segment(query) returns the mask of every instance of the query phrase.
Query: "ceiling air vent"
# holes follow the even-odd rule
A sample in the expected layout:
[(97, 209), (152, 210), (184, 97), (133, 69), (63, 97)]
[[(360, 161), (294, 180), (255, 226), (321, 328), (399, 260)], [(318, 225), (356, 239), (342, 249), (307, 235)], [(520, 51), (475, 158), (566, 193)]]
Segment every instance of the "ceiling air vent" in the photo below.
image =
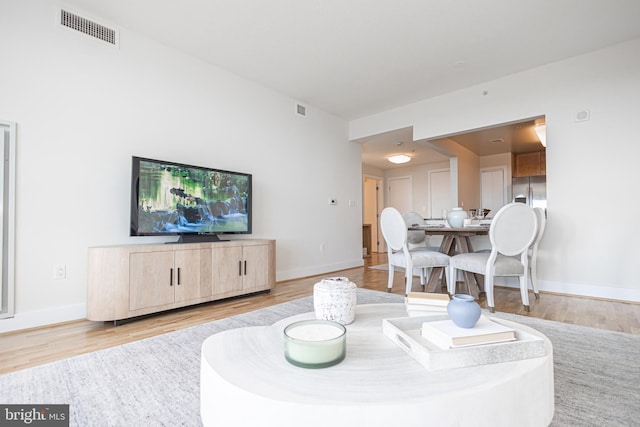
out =
[(61, 25), (70, 29), (75, 30), (115, 46), (118, 46), (118, 32), (113, 29), (70, 12), (62, 9), (60, 11), (60, 23)]
[(301, 116), (306, 117), (307, 113), (306, 110), (306, 106), (305, 106), (301, 104), (296, 104), (296, 113)]

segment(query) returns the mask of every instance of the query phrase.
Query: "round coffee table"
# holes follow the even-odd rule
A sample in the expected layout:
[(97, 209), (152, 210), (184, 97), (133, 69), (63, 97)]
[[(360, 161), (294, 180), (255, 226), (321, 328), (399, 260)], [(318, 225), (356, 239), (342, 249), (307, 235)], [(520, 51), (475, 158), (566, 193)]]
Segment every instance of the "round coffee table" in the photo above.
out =
[(283, 329), (292, 322), (315, 317), (311, 312), (281, 320), (272, 326), (247, 327), (225, 331), (209, 337), (202, 345), (201, 378), (201, 415), (204, 426), (248, 426), (252, 425), (286, 427), (313, 426), (423, 426), (427, 425), (450, 426), (470, 425), (477, 426), (548, 426), (554, 416), (554, 398), (552, 346), (548, 339), (538, 332), (524, 326), (519, 327), (545, 339), (545, 356), (531, 359), (431, 372), (427, 370), (382, 333), (382, 319), (406, 317), (405, 304), (357, 305), (355, 322), (347, 326), (347, 353), (344, 361), (333, 367), (322, 369), (306, 369), (290, 365), (284, 357)]

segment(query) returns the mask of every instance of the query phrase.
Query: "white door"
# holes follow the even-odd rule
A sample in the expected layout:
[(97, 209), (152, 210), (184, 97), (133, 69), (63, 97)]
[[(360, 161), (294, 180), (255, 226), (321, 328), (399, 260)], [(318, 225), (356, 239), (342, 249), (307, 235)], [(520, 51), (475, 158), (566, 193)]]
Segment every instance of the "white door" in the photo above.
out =
[(428, 214), (429, 218), (443, 218), (443, 212), (448, 212), (450, 209), (450, 190), (451, 181), (449, 169), (429, 171), (428, 176), (429, 182), (428, 186), (429, 190), (429, 210)]
[(394, 207), (403, 214), (411, 210), (412, 210), (412, 181), (411, 177), (401, 177), (397, 178), (388, 178), (388, 202), (387, 206)]
[(492, 168), (490, 169), (483, 169), (480, 171), (481, 175), (481, 204), (480, 209), (489, 209), (492, 211), (487, 215), (492, 218), (507, 202), (506, 170), (503, 168)]

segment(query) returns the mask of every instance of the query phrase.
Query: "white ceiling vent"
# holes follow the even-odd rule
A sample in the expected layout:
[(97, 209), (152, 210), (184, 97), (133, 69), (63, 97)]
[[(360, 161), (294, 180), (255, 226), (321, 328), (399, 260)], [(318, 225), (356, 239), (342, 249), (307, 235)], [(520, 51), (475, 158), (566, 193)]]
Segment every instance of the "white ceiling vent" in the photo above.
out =
[(301, 116), (306, 117), (307, 113), (307, 109), (304, 105), (297, 103), (296, 106), (296, 113)]
[(101, 24), (65, 10), (60, 8), (59, 22), (62, 26), (85, 34), (114, 46), (118, 46), (119, 40), (118, 31)]

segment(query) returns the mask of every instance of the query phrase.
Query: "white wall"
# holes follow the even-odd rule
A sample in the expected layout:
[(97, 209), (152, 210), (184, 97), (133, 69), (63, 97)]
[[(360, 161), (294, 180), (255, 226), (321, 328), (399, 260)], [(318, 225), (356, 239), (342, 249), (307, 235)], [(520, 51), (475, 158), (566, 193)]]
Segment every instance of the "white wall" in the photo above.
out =
[[(3, 1), (0, 7), (0, 37), (4, 64), (0, 69), (0, 119), (17, 122), (16, 287), (16, 318), (0, 321), (0, 331), (84, 317), (87, 248), (91, 246), (161, 242), (162, 238), (132, 238), (128, 236), (131, 156), (135, 155), (252, 173), (254, 189), (253, 238), (277, 239), (277, 280), (283, 280), (361, 265), (361, 183), (360, 146), (349, 142), (347, 122), (309, 106), (307, 119), (295, 114), (295, 101), (121, 28), (119, 50), (56, 25), (54, 0)], [(53, 265), (66, 263), (68, 279), (53, 281)], [(337, 198), (338, 206), (329, 206), (328, 198)], [(355, 207), (348, 207), (348, 200), (355, 200)]]
[[(414, 139), (420, 140), (532, 117), (546, 116), (547, 132), (547, 154), (548, 226), (542, 242), (538, 266), (542, 289), (640, 302), (640, 283), (637, 279), (638, 244), (640, 228), (633, 225), (634, 214), (639, 211), (637, 160), (640, 156), (640, 145), (637, 140), (640, 91), (640, 43), (640, 39), (545, 66), (350, 122), (350, 138), (355, 139), (408, 126), (414, 126)], [(590, 110), (591, 120), (584, 122), (575, 122), (576, 113), (586, 109)]]

